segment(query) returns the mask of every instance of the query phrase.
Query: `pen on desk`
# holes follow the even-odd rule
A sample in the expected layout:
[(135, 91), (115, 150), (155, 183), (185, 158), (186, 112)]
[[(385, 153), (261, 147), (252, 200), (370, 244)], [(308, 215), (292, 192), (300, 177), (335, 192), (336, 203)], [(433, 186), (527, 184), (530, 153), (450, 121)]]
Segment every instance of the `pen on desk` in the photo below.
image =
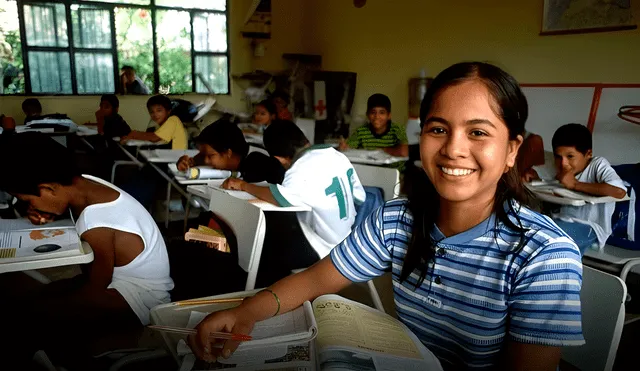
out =
[[(168, 326), (156, 325), (149, 325), (148, 328), (158, 331), (172, 333), (186, 335), (193, 335), (197, 334), (197, 329), (192, 329), (184, 328)], [(219, 339), (239, 341), (249, 341), (253, 338), (249, 335), (230, 333), (220, 332), (210, 332), (209, 337), (215, 339)]]
[(22, 236), (20, 236), (19, 239), (19, 244), (18, 248), (21, 248), (21, 244)]

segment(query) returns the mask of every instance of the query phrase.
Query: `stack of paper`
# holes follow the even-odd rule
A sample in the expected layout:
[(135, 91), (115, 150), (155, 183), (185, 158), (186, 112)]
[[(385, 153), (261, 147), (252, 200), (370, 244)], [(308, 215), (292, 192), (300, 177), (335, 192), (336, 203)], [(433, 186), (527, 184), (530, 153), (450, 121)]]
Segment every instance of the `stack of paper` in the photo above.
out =
[(0, 220), (0, 263), (34, 260), (46, 256), (47, 258), (69, 256), (82, 254), (82, 250), (80, 240), (73, 224), (70, 220), (65, 220), (56, 222), (43, 226), (35, 226), (25, 219), (18, 219), (16, 220)]

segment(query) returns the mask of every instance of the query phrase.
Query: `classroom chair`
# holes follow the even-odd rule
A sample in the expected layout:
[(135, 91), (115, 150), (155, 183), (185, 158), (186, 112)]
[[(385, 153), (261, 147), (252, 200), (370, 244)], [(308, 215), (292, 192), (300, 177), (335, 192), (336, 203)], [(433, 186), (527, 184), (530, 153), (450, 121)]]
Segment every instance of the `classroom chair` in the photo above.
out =
[(391, 168), (358, 164), (352, 164), (360, 181), (363, 186), (367, 186), (380, 188), (383, 192), (384, 201), (387, 201), (396, 198), (400, 195), (400, 174), (398, 170)]
[(582, 318), (582, 329), (586, 344), (578, 347), (562, 347), (562, 360), (583, 371), (608, 371), (612, 370), (623, 329), (625, 312), (625, 299), (627, 292), (627, 288), (624, 282), (618, 277), (583, 265), (583, 278), (581, 294)]

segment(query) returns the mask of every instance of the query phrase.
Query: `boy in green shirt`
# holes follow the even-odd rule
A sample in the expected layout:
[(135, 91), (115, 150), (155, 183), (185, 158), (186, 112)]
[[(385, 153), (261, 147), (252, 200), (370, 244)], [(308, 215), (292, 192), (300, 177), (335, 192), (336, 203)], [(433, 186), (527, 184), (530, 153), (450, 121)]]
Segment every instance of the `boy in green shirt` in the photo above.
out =
[(366, 150), (381, 149), (393, 156), (408, 157), (408, 145), (406, 131), (404, 127), (391, 121), (391, 103), (389, 98), (385, 95), (377, 93), (369, 97), (367, 104), (367, 115), (369, 123), (357, 128), (355, 132), (350, 136), (346, 142), (342, 141), (339, 148), (343, 151), (350, 148), (357, 149), (368, 149)]

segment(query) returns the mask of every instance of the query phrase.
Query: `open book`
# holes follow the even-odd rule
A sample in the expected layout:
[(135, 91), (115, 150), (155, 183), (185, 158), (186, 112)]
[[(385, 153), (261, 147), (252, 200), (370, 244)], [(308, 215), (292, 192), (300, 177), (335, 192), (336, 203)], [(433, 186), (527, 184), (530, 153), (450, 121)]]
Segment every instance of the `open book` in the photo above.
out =
[(0, 264), (3, 263), (25, 261), (43, 258), (45, 256), (48, 258), (79, 255), (83, 253), (80, 239), (71, 220), (64, 220), (58, 221), (41, 226), (36, 226), (32, 224), (26, 219), (5, 220), (0, 220)]
[[(181, 370), (213, 370), (227, 368), (238, 370), (361, 370), (365, 371), (386, 370), (442, 370), (438, 360), (404, 324), (390, 316), (367, 306), (335, 295), (324, 295), (290, 313), (257, 323), (251, 335), (259, 340), (243, 343), (229, 359), (220, 359), (215, 363), (210, 364), (196, 359), (183, 341), (178, 347), (178, 354), (185, 355)], [(205, 316), (193, 311), (188, 325), (195, 327)]]

